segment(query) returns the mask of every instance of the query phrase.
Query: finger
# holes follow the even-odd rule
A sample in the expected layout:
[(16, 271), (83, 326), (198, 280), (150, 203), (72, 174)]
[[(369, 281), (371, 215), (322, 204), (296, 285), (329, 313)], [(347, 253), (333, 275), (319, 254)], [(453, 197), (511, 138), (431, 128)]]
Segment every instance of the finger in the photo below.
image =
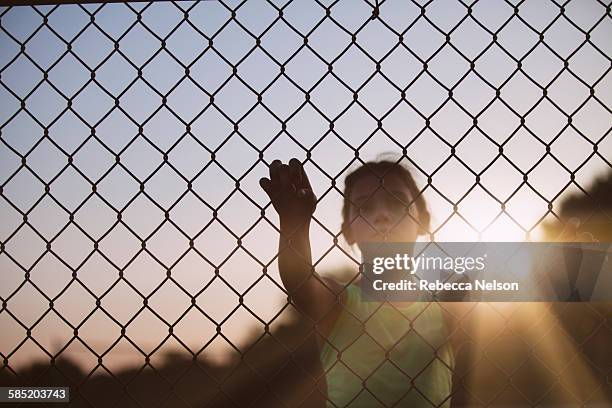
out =
[(279, 167), (278, 174), (279, 172), (279, 177), (280, 185), (283, 190), (285, 190), (290, 187), (291, 187), (290, 174), (290, 169), (288, 165), (283, 163)]
[(574, 242), (576, 239), (578, 229), (580, 225), (580, 219), (576, 217), (573, 217), (568, 220), (559, 236), (555, 239), (559, 242)]
[(272, 188), (271, 190), (272, 185), (271, 180), (267, 178), (261, 178), (259, 181), (259, 183), (262, 189), (266, 192), (269, 197), (271, 197)]
[(314, 212), (315, 207), (316, 209), (317, 201), (316, 197), (314, 194), (311, 189), (302, 189), (298, 190), (298, 195), (309, 205), (310, 209)]
[(597, 242), (595, 238), (590, 232), (586, 231), (584, 231), (577, 235), (577, 241), (580, 242), (588, 243)]
[(311, 190), (312, 192), (312, 188), (310, 182), (306, 173), (304, 169), (304, 167), (300, 162), (301, 174), (301, 188), (304, 189)]
[(279, 182), (279, 170), (282, 163), (280, 160), (274, 160), (270, 165), (269, 167), (270, 179), (273, 185), (274, 184)]
[(300, 189), (302, 185), (302, 167), (300, 162), (297, 158), (293, 158), (289, 161), (290, 179), (291, 183), (295, 185), (297, 189)]

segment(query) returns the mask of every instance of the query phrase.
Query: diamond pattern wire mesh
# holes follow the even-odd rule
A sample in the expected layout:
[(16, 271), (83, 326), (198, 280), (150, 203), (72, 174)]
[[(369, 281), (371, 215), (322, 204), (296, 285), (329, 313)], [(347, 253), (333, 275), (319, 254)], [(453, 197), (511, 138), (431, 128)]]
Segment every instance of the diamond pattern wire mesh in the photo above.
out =
[[(2, 115), (0, 121), (2, 228), (0, 232), (2, 283), (0, 322), (6, 335), (1, 347), (2, 375), (12, 381), (38, 381), (52, 371), (57, 382), (74, 384), (75, 404), (97, 406), (87, 389), (104, 383), (97, 374), (111, 378), (118, 398), (107, 405), (150, 406), (152, 383), (160, 390), (158, 405), (186, 406), (247, 403), (225, 386), (259, 384), (267, 397), (248, 399), (252, 405), (307, 406), (323, 393), (282, 394), (289, 367), (313, 383), (322, 380), (308, 365), (307, 329), (284, 325), (280, 316), (297, 311), (287, 300), (272, 306), (269, 298), (287, 299), (276, 268), (277, 219), (256, 182), (273, 159), (298, 156), (305, 164), (319, 199), (313, 225), (313, 257), (316, 268), (359, 263), (355, 254), (342, 243), (338, 217), (345, 173), (384, 150), (399, 153), (423, 181), (423, 191), (436, 218), (430, 232), (431, 239), (532, 239), (541, 226), (560, 218), (559, 203), (573, 191), (589, 198), (588, 186), (594, 175), (611, 169), (611, 5), (604, 2), (386, 2), (182, 2), (4, 7), (0, 10)], [(588, 355), (592, 343), (610, 339), (610, 308), (587, 304), (541, 307), (542, 320), (526, 327), (518, 323), (522, 305), (504, 309), (491, 304), (477, 305), (500, 330), (479, 341), (463, 316), (455, 333), (473, 341), (472, 364), (457, 377), (452, 397), (470, 400), (472, 405), (489, 406), (505, 402), (536, 406), (561, 393), (572, 403), (588, 404), (610, 389), (610, 365), (599, 366), (602, 355)], [(581, 370), (571, 363), (581, 359), (605, 381), (582, 395), (563, 378)], [(565, 364), (552, 367), (541, 353), (550, 337), (563, 338), (576, 348)], [(534, 392), (519, 381), (535, 366), (556, 380)], [(139, 356), (139, 368), (127, 375), (109, 363), (123, 352)], [(27, 355), (52, 363), (34, 380), (20, 367)], [(511, 347), (525, 351), (512, 365), (492, 357), (511, 337)], [(187, 353), (194, 366), (189, 369), (160, 355), (169, 346)], [(483, 366), (488, 367), (487, 393), (480, 393), (466, 379)], [(63, 355), (75, 353), (86, 368), (82, 375), (58, 365)], [(257, 345), (276, 350), (278, 364), (272, 367), (257, 355)], [(225, 370), (205, 359), (208, 353), (221, 355), (221, 348), (232, 360)], [(196, 398), (181, 393), (181, 384), (211, 385)], [(556, 319), (589, 326), (576, 339)], [(241, 344), (244, 324), (258, 325), (248, 344)], [(524, 335), (535, 327), (542, 331), (530, 337)]]

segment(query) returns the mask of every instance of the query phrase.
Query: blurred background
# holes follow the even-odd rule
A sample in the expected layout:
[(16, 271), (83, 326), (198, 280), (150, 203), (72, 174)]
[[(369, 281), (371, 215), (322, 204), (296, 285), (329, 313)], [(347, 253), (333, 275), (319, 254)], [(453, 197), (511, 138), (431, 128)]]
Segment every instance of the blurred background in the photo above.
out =
[[(609, 4), (597, 1), (485, 1), (472, 4), (452, 1), (311, 2), (250, 0), (17, 6), (0, 8), (0, 316), (1, 381), (31, 383), (40, 371), (60, 382), (67, 379), (48, 366), (50, 361), (83, 387), (117, 376), (149, 387), (159, 368), (185, 386), (193, 401), (214, 400), (214, 378), (227, 378), (228, 387), (251, 384), (273, 375), (286, 382), (281, 369), (296, 369), (287, 349), (311, 371), (312, 349), (282, 288), (276, 265), (278, 219), (258, 183), (272, 160), (296, 157), (303, 161), (319, 200), (311, 232), (313, 257), (320, 272), (343, 279), (354, 275), (359, 254), (339, 237), (344, 176), (362, 162), (386, 155), (411, 167), (433, 215), (430, 239), (442, 241), (520, 241), (553, 240), (568, 217), (580, 217), (583, 229), (602, 241), (611, 240), (612, 20)], [(517, 404), (563, 394), (565, 403), (605, 401), (610, 392), (610, 359), (598, 348), (612, 338), (609, 306), (570, 305), (565, 329), (556, 306), (481, 304), (474, 311), (477, 369), (470, 378), (500, 379), (500, 390), (490, 385), (482, 396), (465, 385), (462, 396), (488, 404)], [(527, 379), (537, 369), (561, 393), (539, 385), (532, 395), (508, 378)], [(192, 393), (182, 366), (198, 361), (192, 384), (210, 384), (210, 395)], [(492, 361), (495, 350), (511, 350), (531, 360), (509, 358), (509, 368)], [(248, 350), (265, 376), (254, 375), (241, 358)], [(584, 326), (581, 339), (572, 334), (578, 322)], [(534, 335), (526, 340), (512, 340), (517, 332)], [(298, 384), (312, 387), (311, 376)], [(124, 396), (124, 404), (134, 404), (134, 397)], [(280, 394), (294, 388), (276, 386)]]

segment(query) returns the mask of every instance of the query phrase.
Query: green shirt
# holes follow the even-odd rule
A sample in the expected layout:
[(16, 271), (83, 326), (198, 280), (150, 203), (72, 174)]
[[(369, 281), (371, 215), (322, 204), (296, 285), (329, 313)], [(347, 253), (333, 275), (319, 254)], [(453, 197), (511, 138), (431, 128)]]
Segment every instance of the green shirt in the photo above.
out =
[(348, 285), (346, 304), (321, 351), (321, 359), (326, 375), (328, 398), (328, 407), (450, 407), (451, 381), (454, 358), (448, 339), (448, 331), (439, 305), (435, 303), (418, 302), (400, 308), (384, 302), (366, 302), (361, 300), (361, 289), (355, 285)]

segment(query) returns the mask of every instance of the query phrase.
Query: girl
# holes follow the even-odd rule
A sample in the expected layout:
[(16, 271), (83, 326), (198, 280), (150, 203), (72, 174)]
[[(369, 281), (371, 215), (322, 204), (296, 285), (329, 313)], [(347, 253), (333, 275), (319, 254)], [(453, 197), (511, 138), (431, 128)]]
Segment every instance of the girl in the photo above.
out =
[[(280, 235), (278, 265), (282, 281), (294, 305), (313, 322), (327, 385), (327, 406), (332, 407), (450, 407), (451, 381), (454, 359), (448, 340), (449, 333), (440, 307), (436, 303), (414, 302), (366, 302), (361, 300), (361, 290), (354, 282), (346, 286), (332, 279), (319, 276), (312, 265), (309, 235), (309, 226), (316, 204), (316, 199), (301, 163), (296, 159), (291, 159), (287, 165), (276, 160), (270, 164), (270, 177), (261, 179), (260, 184), (270, 198), (280, 218)], [(366, 242), (413, 242), (429, 229), (429, 212), (410, 172), (399, 164), (388, 161), (367, 162), (347, 176), (345, 183), (342, 232), (348, 244), (360, 247)]]

